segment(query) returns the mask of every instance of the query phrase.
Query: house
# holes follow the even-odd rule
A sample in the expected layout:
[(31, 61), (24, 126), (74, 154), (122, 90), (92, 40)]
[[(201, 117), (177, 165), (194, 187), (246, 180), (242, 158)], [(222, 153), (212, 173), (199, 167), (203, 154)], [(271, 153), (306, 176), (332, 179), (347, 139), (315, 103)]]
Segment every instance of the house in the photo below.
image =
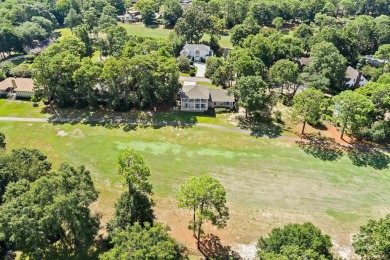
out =
[(10, 77), (0, 82), (0, 94), (4, 95), (10, 94), (14, 94), (18, 98), (31, 98), (34, 94), (34, 84), (33, 79), (29, 78), (14, 78)]
[[(350, 66), (348, 66), (346, 72), (345, 71), (346, 85), (349, 87), (357, 88), (365, 85), (368, 83), (368, 80), (363, 76), (361, 72), (357, 71), (357, 70)], [(305, 66), (309, 66), (310, 62), (310, 58), (302, 57), (299, 60), (300, 67), (302, 70)]]
[(187, 111), (202, 112), (206, 111), (210, 108), (226, 108), (233, 109), (235, 100), (234, 101), (234, 97), (228, 95), (226, 90), (220, 89), (210, 89), (206, 86), (199, 85), (193, 84), (185, 84), (179, 94), (180, 96), (180, 107), (181, 111)]
[(123, 15), (119, 15), (117, 16), (117, 20), (123, 23), (128, 22), (132, 19), (130, 15), (130, 14), (127, 13)]
[(367, 79), (363, 76), (361, 72), (358, 71), (350, 66), (347, 67), (346, 76), (347, 82), (346, 84), (347, 86), (356, 88), (359, 87), (366, 85), (368, 83)]
[(368, 55), (364, 56), (364, 58), (365, 62), (377, 68), (382, 67), (386, 62), (385, 60), (381, 59), (374, 58), (373, 55)]
[(180, 53), (181, 56), (185, 56), (194, 61), (205, 61), (207, 57), (213, 56), (213, 52), (209, 46), (202, 44), (186, 44), (183, 48), (183, 49)]

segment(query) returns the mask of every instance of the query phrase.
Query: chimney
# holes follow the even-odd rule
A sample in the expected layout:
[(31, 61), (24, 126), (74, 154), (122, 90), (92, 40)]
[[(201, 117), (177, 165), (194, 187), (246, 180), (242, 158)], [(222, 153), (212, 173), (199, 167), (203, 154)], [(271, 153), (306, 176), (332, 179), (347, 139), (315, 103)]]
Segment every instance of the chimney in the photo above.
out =
[(354, 89), (360, 88), (359, 87), (360, 81), (361, 81), (362, 73), (361, 71), (358, 71), (358, 75), (354, 84)]
[(13, 89), (16, 89), (17, 87), (15, 79), (17, 78), (11, 80), (13, 87)]

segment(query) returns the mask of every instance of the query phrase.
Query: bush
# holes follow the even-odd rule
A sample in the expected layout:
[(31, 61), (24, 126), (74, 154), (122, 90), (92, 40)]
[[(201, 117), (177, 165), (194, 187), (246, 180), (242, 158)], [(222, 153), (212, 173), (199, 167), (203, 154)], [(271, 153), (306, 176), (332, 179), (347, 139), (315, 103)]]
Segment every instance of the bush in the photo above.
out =
[(192, 70), (192, 72), (191, 70), (189, 74), (191, 77), (195, 77), (196, 76), (196, 72)]
[(11, 69), (15, 67), (15, 66), (12, 62), (8, 61), (3, 62), (0, 66), (0, 70), (1, 70), (7, 75), (9, 75)]
[(275, 121), (279, 123), (282, 122), (282, 112), (278, 110), (274, 112), (274, 117)]
[(178, 65), (180, 72), (182, 72), (186, 73), (190, 71), (190, 62), (187, 57), (181, 56), (177, 59)]
[(4, 74), (3, 70), (0, 69), (0, 81), (4, 80), (6, 77), (5, 72)]
[(25, 58), (25, 62), (30, 64), (33, 63), (33, 62), (35, 58), (35, 56), (33, 55), (26, 55)]
[(358, 137), (364, 139), (375, 142), (381, 143), (386, 142), (390, 142), (390, 122), (386, 121), (379, 121), (374, 123), (371, 129), (367, 128), (364, 129), (359, 132)]
[(21, 64), (23, 65), (20, 65), (11, 69), (9, 73), (12, 76), (17, 77), (30, 78), (32, 75), (31, 70), (28, 66)]

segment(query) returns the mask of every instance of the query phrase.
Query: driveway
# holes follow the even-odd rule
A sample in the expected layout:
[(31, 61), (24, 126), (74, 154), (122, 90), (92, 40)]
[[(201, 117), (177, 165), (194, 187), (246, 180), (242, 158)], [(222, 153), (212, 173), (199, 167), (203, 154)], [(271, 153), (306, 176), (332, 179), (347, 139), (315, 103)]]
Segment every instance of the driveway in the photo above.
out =
[(197, 72), (196, 77), (200, 77), (203, 78), (205, 77), (206, 65), (205, 63), (195, 62), (194, 61), (194, 66), (197, 67)]

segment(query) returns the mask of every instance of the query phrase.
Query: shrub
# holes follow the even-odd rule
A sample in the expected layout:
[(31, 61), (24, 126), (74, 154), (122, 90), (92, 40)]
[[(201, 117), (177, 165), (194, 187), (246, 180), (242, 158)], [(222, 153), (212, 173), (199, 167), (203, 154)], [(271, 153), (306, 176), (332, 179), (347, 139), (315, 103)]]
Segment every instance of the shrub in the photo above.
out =
[(15, 67), (15, 66), (12, 62), (8, 61), (6, 61), (1, 64), (0, 65), (0, 69), (7, 75), (9, 75), (11, 69)]
[(190, 73), (189, 73), (191, 77), (195, 77), (196, 76), (196, 72), (194, 71), (190, 71)]
[(178, 65), (180, 72), (185, 72), (185, 73), (190, 71), (190, 62), (187, 57), (181, 56), (176, 60), (178, 61)]
[(11, 69), (9, 73), (12, 76), (17, 77), (21, 77), (28, 78), (32, 76), (31, 69), (27, 66), (22, 64), (22, 65), (17, 66)]
[(35, 56), (33, 55), (26, 55), (25, 58), (25, 62), (27, 63), (31, 63), (29, 64), (33, 63), (33, 62), (35, 58)]
[(6, 76), (3, 70), (0, 69), (0, 81), (4, 80), (6, 77)]

